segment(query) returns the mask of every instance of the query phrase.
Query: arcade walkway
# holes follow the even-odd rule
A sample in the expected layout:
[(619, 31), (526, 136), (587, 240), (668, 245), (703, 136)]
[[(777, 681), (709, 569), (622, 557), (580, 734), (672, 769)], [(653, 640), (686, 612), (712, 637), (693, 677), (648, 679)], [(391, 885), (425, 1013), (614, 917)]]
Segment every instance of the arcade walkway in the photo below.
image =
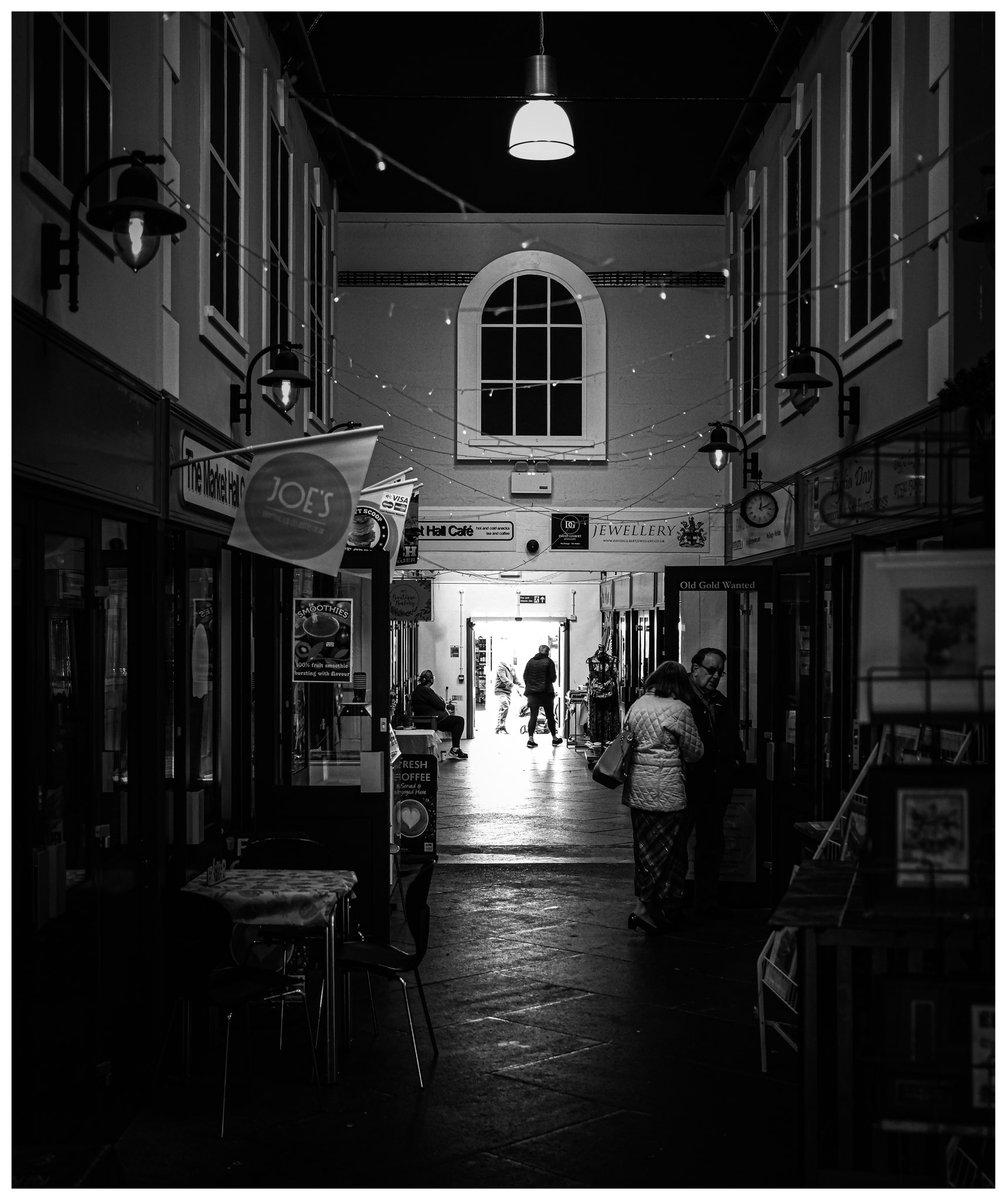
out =
[(376, 985), (379, 1034), (371, 1031), (364, 988), (355, 1006), (354, 1037), (337, 1084), (325, 1089), (321, 1108), (304, 1070), (304, 1050), (293, 1037), (281, 1056), (267, 1030), (276, 1014), (262, 1014), (255, 1076), (234, 1086), (227, 1141), (216, 1138), (219, 1059), (207, 1059), (196, 1079), (166, 1083), (141, 1107), (112, 1150), (119, 1183), (131, 1187), (464, 1187), (469, 1188), (780, 1187), (800, 1184), (797, 1058), (776, 1042), (768, 1076), (760, 1073), (754, 985), (756, 956), (765, 938), (766, 912), (749, 911), (672, 936), (650, 938), (626, 928), (633, 900), (628, 816), (615, 794), (592, 783), (584, 760), (568, 747), (529, 749), (513, 734), (463, 743), (471, 758), (441, 767), (438, 862), (432, 884), (432, 945), (422, 971), (441, 1050), (433, 1061), (419, 1004), (414, 1004), (427, 1088), (419, 1090), (398, 989)]

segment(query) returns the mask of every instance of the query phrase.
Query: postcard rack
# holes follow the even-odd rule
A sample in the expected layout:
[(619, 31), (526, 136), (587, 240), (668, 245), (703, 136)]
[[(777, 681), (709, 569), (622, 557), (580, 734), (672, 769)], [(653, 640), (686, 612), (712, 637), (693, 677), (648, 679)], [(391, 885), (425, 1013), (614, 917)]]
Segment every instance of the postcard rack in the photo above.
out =
[[(757, 960), (757, 1010), (760, 1034), (761, 1072), (767, 1072), (768, 1062), (766, 1031), (771, 1028), (795, 1052), (799, 1047), (790, 1032), (795, 1030), (798, 1015), (798, 980), (797, 929), (785, 927), (772, 931)], [(859, 789), (879, 755), (883, 744), (883, 738), (875, 744), (829, 826), (822, 836), (811, 860), (844, 862), (857, 860), (864, 842), (867, 798)], [(787, 1009), (787, 1016), (781, 1019), (767, 1018), (767, 991)]]

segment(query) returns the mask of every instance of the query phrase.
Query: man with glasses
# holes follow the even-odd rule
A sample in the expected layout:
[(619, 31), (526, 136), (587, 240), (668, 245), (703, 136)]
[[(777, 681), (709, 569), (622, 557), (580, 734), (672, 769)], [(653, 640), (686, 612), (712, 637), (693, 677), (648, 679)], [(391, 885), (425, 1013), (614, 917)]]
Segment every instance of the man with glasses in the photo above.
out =
[(738, 730), (738, 721), (719, 688), (726, 664), (726, 655), (717, 647), (703, 647), (692, 657), (690, 680), (692, 687), (690, 706), (704, 746), (704, 754), (700, 760), (686, 765), (688, 821), (696, 836), (694, 852), (694, 911), (697, 919), (704, 920), (724, 915), (718, 904), (719, 876), (725, 848), (724, 821), (733, 790), (736, 770), (747, 761)]

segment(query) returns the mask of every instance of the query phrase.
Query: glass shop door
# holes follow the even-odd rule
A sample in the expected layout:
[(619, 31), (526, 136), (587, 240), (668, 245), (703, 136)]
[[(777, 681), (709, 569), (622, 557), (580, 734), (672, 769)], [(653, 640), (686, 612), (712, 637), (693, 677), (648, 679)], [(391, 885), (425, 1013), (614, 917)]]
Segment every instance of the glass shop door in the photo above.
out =
[(26, 495), (15, 501), (12, 663), (12, 902), (13, 1026), (17, 1031), (12, 1057), (15, 1141), (59, 1141), (86, 1108), (95, 1120), (136, 1082), (146, 998), (142, 951), (156, 835), (151, 816), (141, 805), (150, 750), (141, 714), (152, 706), (152, 667), (140, 648), (152, 623), (151, 536), (144, 524), (76, 506), (36, 500)]
[(739, 772), (725, 822), (726, 851), (720, 878), (726, 904), (767, 905), (776, 886), (774, 874), (784, 868), (777, 862), (780, 849), (774, 837), (772, 781), (774, 766), (772, 710), (772, 663), (773, 575), (768, 567), (671, 567), (665, 567), (664, 656), (681, 662), (689, 669), (693, 655), (703, 648), (717, 648), (726, 654), (726, 671), (720, 689), (738, 718), (740, 737), (746, 751), (746, 766)]

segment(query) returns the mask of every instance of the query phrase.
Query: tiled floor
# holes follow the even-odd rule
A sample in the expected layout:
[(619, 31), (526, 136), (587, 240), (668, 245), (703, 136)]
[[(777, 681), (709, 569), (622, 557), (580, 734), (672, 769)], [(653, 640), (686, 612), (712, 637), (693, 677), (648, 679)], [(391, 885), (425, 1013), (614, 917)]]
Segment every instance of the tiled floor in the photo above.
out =
[(163, 1083), (114, 1146), (124, 1187), (716, 1187), (794, 1186), (799, 1183), (797, 1061), (782, 1047), (774, 1052), (770, 1074), (760, 1073), (753, 964), (765, 936), (766, 912), (750, 911), (673, 936), (647, 938), (625, 926), (633, 900), (628, 817), (615, 794), (592, 784), (584, 761), (568, 747), (527, 749), (514, 735), (466, 742), (470, 759), (441, 767), (438, 857), (431, 894), (432, 938), (422, 972), (441, 1053), (434, 1059), (415, 993), (414, 1008), (427, 1087), (419, 1089), (398, 988), (376, 987), (379, 1034), (372, 1034), (364, 988), (354, 1006), (354, 1034), (337, 1083), (319, 1093), (309, 1084), (304, 1045), (294, 1035), (281, 1054), (276, 1047), (272, 1014), (261, 1014), (255, 1075), (235, 1085), (227, 1140), (217, 1139), (218, 1061), (211, 1057), (194, 1080)]

